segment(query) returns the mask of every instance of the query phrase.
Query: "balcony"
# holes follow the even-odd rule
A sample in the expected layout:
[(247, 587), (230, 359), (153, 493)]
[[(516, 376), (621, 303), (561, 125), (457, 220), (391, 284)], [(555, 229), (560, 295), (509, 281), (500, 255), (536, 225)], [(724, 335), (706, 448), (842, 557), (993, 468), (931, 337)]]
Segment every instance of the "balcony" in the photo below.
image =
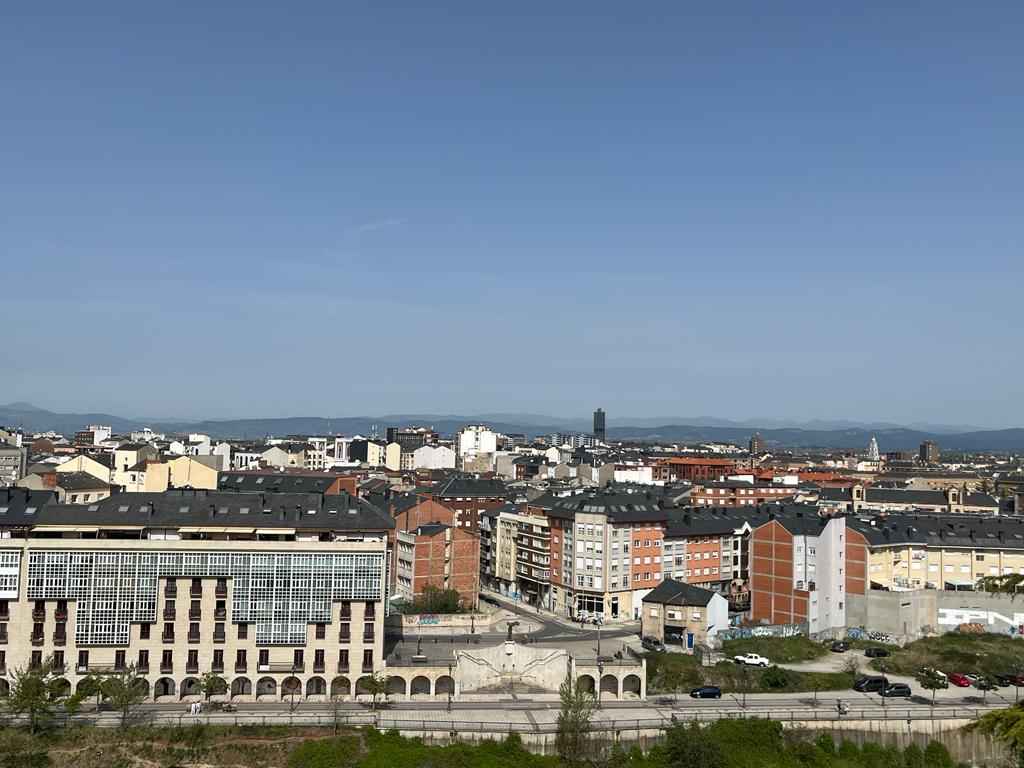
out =
[(63, 621), (67, 621), (68, 617), (68, 611), (65, 607), (64, 609), (57, 609), (54, 614), (55, 620), (59, 622)]
[(199, 643), (201, 640), (201, 636), (198, 632), (194, 633), (190, 632), (187, 636), (187, 642), (192, 643)]
[(172, 621), (176, 618), (176, 613), (175, 609), (171, 608), (169, 609), (164, 609), (163, 614), (163, 619)]
[(7, 672), (6, 666), (0, 666), (0, 676), (4, 676), (8, 673)]
[(168, 663), (161, 660), (160, 669), (160, 673), (173, 673), (173, 663)]
[(45, 609), (33, 609), (32, 613), (32, 617), (33, 621), (44, 621), (46, 616)]
[(351, 632), (340, 632), (339, 635), (339, 642), (346, 643), (350, 642), (351, 638)]
[(172, 598), (176, 598), (178, 590), (176, 586), (171, 584), (165, 586), (164, 593), (165, 597)]
[(228, 593), (227, 586), (218, 584), (215, 588), (215, 596), (218, 598), (226, 598)]
[(362, 672), (367, 673), (372, 673), (374, 670), (372, 663), (370, 664), (363, 663), (362, 668)]
[(213, 636), (213, 641), (216, 643), (224, 643), (226, 640), (226, 633), (223, 631), (214, 631)]
[(374, 606), (370, 606), (365, 610), (364, 614), (365, 620), (372, 620), (376, 618), (376, 611)]
[(340, 673), (346, 673), (350, 671), (350, 666), (349, 662), (345, 661), (339, 661), (337, 665), (337, 671)]
[(201, 609), (190, 609), (187, 617), (191, 620), (200, 620), (202, 616), (202, 612)]
[(247, 670), (247, 662), (236, 662), (234, 665), (234, 671), (237, 673), (245, 673)]
[(173, 632), (164, 632), (160, 635), (163, 642), (174, 642), (175, 636)]
[(215, 661), (211, 663), (211, 671), (219, 673), (224, 671), (224, 663)]
[(65, 645), (67, 641), (67, 634), (63, 632), (59, 633), (54, 632), (52, 639), (54, 645), (61, 646)]
[(226, 619), (226, 615), (227, 613), (225, 608), (217, 608), (214, 612), (214, 617), (218, 620), (222, 620)]
[(375, 633), (364, 633), (363, 638), (363, 642), (373, 642), (375, 639)]
[(321, 673), (325, 672), (325, 664), (322, 662), (314, 662), (313, 667), (313, 673)]
[(190, 597), (194, 598), (198, 598), (202, 597), (203, 593), (202, 586), (195, 586), (191, 586), (189, 591)]
[(186, 673), (195, 674), (199, 672), (199, 667), (198, 662), (194, 663), (188, 662), (186, 665)]
[(35, 646), (42, 645), (44, 642), (44, 635), (41, 633), (33, 633), (31, 636), (31, 644)]
[(260, 663), (257, 668), (257, 672), (268, 672), (272, 673), (277, 672), (281, 673), (288, 672), (300, 672), (304, 671), (304, 664), (300, 664), (296, 665), (291, 663)]

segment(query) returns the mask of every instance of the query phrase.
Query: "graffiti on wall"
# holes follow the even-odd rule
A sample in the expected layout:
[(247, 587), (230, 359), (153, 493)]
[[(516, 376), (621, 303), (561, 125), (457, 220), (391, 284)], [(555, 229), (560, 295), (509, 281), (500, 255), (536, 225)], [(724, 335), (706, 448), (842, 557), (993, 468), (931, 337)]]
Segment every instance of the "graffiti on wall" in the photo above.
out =
[(435, 625), (440, 623), (440, 617), (437, 615), (418, 615), (418, 623), (421, 625)]
[(773, 625), (765, 625), (743, 628), (733, 628), (719, 631), (716, 636), (720, 641), (740, 639), (755, 637), (788, 637), (807, 634), (808, 626), (805, 622), (795, 624)]
[(975, 623), (1014, 633), (1020, 633), (1024, 622), (1024, 613), (1014, 613), (1011, 617), (996, 611), (939, 608), (937, 621), (940, 626), (958, 626), (962, 624), (968, 624)]

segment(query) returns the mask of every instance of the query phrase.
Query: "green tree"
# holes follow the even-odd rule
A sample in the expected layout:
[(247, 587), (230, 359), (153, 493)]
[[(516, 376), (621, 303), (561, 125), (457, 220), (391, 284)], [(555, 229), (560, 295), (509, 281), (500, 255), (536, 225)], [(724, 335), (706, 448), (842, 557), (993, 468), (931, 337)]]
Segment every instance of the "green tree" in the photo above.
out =
[(948, 749), (943, 743), (933, 740), (926, 746), (923, 755), (925, 768), (953, 768), (954, 764)]
[(793, 672), (778, 666), (772, 666), (763, 673), (760, 682), (762, 688), (769, 690), (783, 690), (790, 687), (794, 679)]
[(977, 718), (964, 727), (963, 731), (980, 733), (1002, 744), (1016, 756), (1018, 765), (1024, 765), (1024, 701), (1005, 709), (989, 712)]
[(209, 700), (211, 696), (218, 695), (222, 695), (228, 691), (228, 684), (226, 679), (212, 672), (207, 672), (201, 677), (199, 685), (199, 690), (203, 693), (206, 700)]
[(586, 763), (589, 757), (591, 734), (591, 723), (596, 707), (596, 699), (593, 693), (584, 689), (579, 680), (574, 682), (567, 678), (560, 686), (559, 691), (561, 706), (557, 719), (556, 750), (563, 763), (569, 768), (578, 768)]
[(948, 687), (948, 683), (946, 679), (939, 674), (936, 670), (929, 668), (923, 670), (917, 675), (916, 680), (921, 687), (932, 692), (932, 704), (934, 707), (935, 699), (935, 692), (940, 689), (944, 689)]
[(48, 656), (39, 666), (26, 668), (17, 668), (12, 671), (7, 707), (8, 711), (15, 716), (25, 715), (30, 731), (33, 735), (51, 723), (55, 710), (61, 706), (67, 697), (67, 682), (64, 678), (66, 667), (62, 665), (55, 665), (52, 656)]
[(1005, 594), (1015, 598), (1022, 591), (1024, 591), (1024, 574), (1015, 573), (1001, 575), (983, 576), (977, 580), (976, 589), (991, 594)]
[(145, 679), (138, 675), (136, 667), (133, 663), (120, 672), (107, 676), (100, 684), (101, 691), (112, 707), (120, 713), (121, 727), (126, 728), (129, 724), (133, 711), (148, 697), (148, 687)]
[(834, 756), (836, 753), (836, 746), (833, 737), (831, 733), (826, 732), (819, 735), (815, 742), (819, 749), (830, 757)]
[(717, 768), (724, 764), (724, 757), (710, 732), (712, 728), (704, 729), (695, 720), (688, 725), (680, 724), (668, 731), (666, 739), (666, 751), (670, 765), (683, 767), (690, 766), (705, 768)]
[(915, 744), (910, 744), (905, 749), (903, 755), (903, 761), (906, 768), (924, 768), (924, 757), (923, 752), (920, 747)]
[(983, 693), (983, 701), (987, 701), (987, 692), (997, 689), (997, 684), (994, 678), (984, 674), (977, 677), (979, 678), (972, 683), (975, 688)]
[(364, 689), (371, 694), (372, 698), (371, 705), (371, 710), (376, 711), (378, 697), (387, 695), (390, 680), (390, 676), (380, 672), (376, 672), (369, 677), (362, 681)]
[(408, 614), (418, 613), (425, 614), (451, 614), (463, 612), (463, 600), (458, 590), (442, 588), (429, 583), (424, 586), (422, 594), (410, 603), (404, 611)]

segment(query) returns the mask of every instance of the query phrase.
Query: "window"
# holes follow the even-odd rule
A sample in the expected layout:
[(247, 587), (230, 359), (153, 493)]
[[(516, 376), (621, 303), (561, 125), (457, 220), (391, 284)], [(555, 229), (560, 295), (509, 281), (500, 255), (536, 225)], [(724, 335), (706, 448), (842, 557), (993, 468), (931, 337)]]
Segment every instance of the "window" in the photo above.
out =
[(140, 650), (138, 653), (138, 659), (137, 666), (140, 671), (149, 669), (149, 650)]
[(78, 669), (83, 670), (88, 668), (89, 664), (89, 652), (86, 650), (80, 650), (78, 653), (78, 658), (77, 665)]
[(125, 669), (126, 665), (126, 650), (116, 650), (115, 655), (114, 666), (115, 670), (121, 670)]
[(238, 625), (237, 634), (237, 639), (247, 639), (248, 635), (248, 625), (243, 623)]
[(149, 639), (151, 632), (151, 624), (145, 623), (140, 625), (140, 639)]

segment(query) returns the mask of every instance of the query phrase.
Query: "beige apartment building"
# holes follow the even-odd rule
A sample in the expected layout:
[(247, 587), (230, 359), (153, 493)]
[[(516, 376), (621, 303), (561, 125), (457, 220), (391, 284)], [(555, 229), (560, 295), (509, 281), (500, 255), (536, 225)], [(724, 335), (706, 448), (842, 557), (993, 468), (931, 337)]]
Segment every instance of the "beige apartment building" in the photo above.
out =
[(116, 495), (89, 506), (52, 503), (53, 494), (16, 489), (0, 492), (0, 695), (8, 690), (13, 669), (39, 664), (49, 656), (67, 667), (66, 687), (73, 690), (88, 673), (115, 671), (134, 664), (146, 681), (151, 699), (170, 702), (199, 698), (199, 681), (205, 673), (216, 673), (228, 683), (228, 697), (242, 700), (321, 699), (358, 695), (368, 676), (383, 668), (383, 621), (387, 603), (388, 533), (394, 522), (374, 506), (346, 494), (271, 494), (190, 490)]
[(871, 587), (878, 589), (967, 589), (974, 585), (980, 577), (1015, 573), (1024, 575), (1024, 518), (1006, 517), (945, 516), (902, 514), (888, 514), (868, 519), (849, 518), (847, 524), (864, 535), (869, 545), (867, 575)]

